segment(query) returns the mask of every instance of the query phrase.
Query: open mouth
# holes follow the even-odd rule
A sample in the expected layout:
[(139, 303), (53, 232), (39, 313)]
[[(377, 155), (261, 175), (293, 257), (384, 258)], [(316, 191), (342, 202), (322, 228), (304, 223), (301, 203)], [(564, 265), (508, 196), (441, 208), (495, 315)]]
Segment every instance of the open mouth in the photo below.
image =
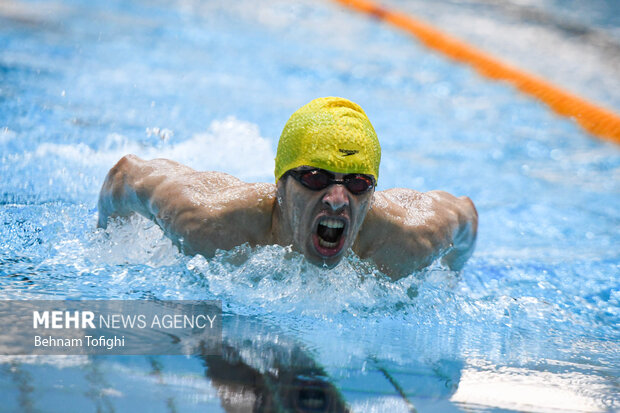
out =
[(323, 217), (319, 219), (316, 232), (313, 235), (313, 242), (315, 247), (319, 254), (325, 257), (330, 257), (339, 253), (344, 245), (345, 235), (346, 221), (341, 219), (329, 217)]

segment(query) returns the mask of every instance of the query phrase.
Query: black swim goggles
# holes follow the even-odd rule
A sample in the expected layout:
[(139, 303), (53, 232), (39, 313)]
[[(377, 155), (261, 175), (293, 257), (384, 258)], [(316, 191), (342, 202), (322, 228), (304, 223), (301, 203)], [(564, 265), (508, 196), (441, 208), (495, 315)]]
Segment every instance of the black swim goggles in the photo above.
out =
[(296, 180), (308, 189), (317, 191), (322, 190), (333, 184), (343, 184), (352, 194), (357, 195), (363, 194), (375, 186), (374, 176), (362, 174), (346, 174), (342, 180), (336, 180), (334, 174), (326, 170), (315, 168), (317, 169), (288, 170), (285, 175), (290, 175)]

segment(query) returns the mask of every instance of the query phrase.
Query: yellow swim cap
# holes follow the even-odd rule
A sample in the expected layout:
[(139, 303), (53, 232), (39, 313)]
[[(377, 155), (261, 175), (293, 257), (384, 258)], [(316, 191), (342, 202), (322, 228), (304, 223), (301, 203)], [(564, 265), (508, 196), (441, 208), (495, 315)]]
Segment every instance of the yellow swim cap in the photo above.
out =
[(287, 122), (280, 137), (275, 160), (275, 173), (276, 183), (287, 170), (306, 165), (340, 173), (359, 173), (371, 175), (378, 179), (381, 150), (377, 136), (368, 118), (360, 106), (344, 98), (326, 97), (313, 100), (296, 111)]

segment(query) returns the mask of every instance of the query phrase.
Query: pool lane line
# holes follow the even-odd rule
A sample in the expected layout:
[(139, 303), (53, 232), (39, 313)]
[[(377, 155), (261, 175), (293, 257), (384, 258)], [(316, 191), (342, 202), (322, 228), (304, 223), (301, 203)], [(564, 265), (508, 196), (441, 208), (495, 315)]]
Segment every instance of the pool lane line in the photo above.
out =
[(368, 359), (373, 362), (374, 366), (377, 370), (383, 374), (383, 375), (389, 382), (391, 384), (407, 406), (410, 413), (418, 413), (415, 406), (412, 402), (407, 396), (403, 388), (389, 372), (379, 363), (378, 359), (374, 356), (370, 356)]
[(409, 15), (388, 9), (370, 0), (332, 0), (356, 11), (365, 13), (405, 31), (417, 38), (425, 46), (457, 61), (469, 65), (486, 78), (508, 82), (524, 93), (538, 99), (546, 104), (557, 114), (574, 119), (584, 130), (600, 138), (620, 144), (620, 116), (609, 110), (590, 102), (543, 79), (506, 63), (460, 40), (445, 33), (429, 24)]
[(413, 403), (409, 399), (400, 385), (391, 375), (388, 371), (381, 367), (378, 367), (378, 369), (386, 378), (398, 393), (406, 404), (408, 408), (410, 413), (418, 413)]

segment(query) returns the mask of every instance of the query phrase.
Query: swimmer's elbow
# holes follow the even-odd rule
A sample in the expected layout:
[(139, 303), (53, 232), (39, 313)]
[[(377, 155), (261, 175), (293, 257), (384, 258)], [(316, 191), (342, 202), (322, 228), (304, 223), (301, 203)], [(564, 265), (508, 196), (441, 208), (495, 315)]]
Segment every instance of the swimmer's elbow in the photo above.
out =
[(134, 210), (127, 207), (131, 200), (132, 191), (128, 184), (128, 178), (132, 173), (137, 163), (141, 162), (141, 159), (134, 155), (130, 154), (122, 157), (109, 171), (104, 180), (99, 194), (98, 205), (98, 218), (97, 227), (106, 229), (108, 220), (111, 217), (130, 215)]
[(112, 167), (111, 172), (126, 172), (128, 168), (131, 168), (135, 164), (142, 161), (138, 156), (132, 154), (128, 154), (124, 156)]

